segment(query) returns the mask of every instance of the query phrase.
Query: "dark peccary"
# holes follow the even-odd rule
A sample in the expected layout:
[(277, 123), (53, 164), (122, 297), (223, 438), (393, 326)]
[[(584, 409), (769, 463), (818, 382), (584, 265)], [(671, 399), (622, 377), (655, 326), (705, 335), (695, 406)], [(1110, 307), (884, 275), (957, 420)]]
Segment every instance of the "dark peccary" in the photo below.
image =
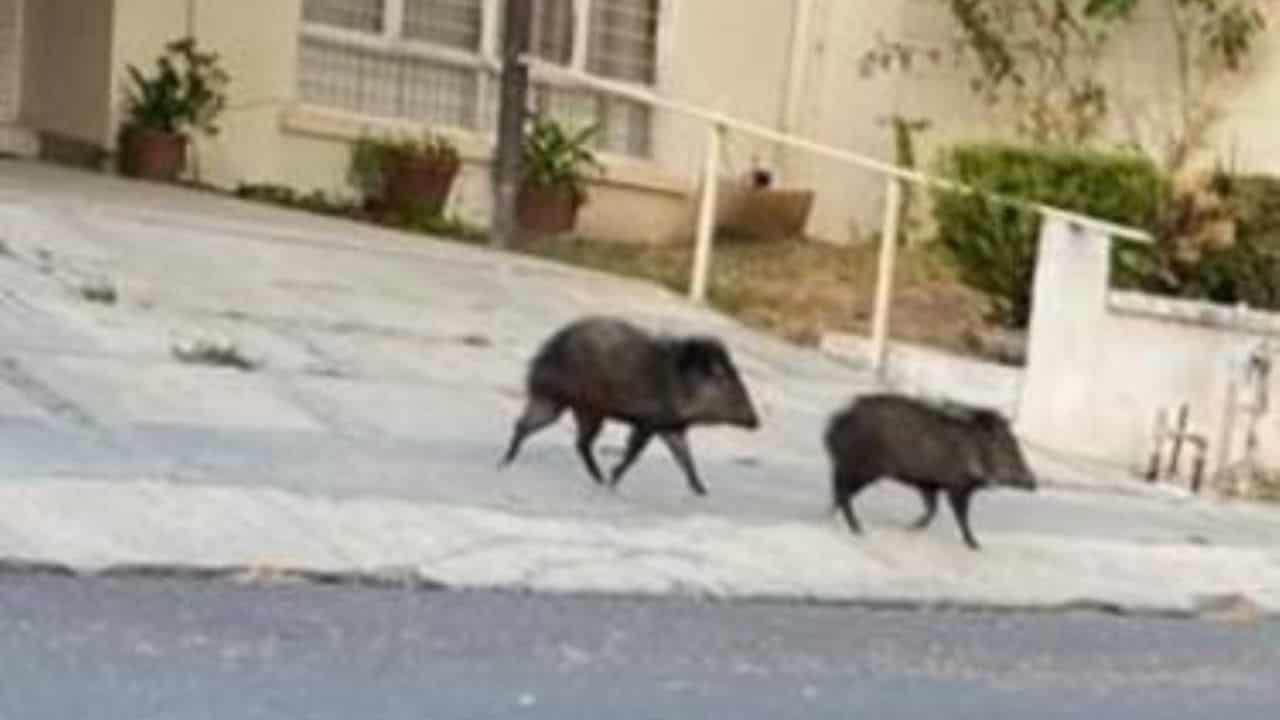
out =
[(855, 399), (849, 406), (832, 417), (823, 439), (833, 466), (832, 480), (834, 507), (841, 510), (853, 534), (862, 532), (852, 508), (852, 499), (865, 487), (885, 476), (915, 487), (924, 501), (925, 513), (910, 526), (919, 531), (929, 526), (937, 509), (937, 493), (945, 492), (967, 545), (975, 551), (980, 548), (969, 527), (968, 513), (971, 496), (978, 489), (992, 484), (1033, 491), (1037, 483), (1006, 420), (995, 411), (955, 404), (937, 405), (893, 394), (877, 394)]
[(606, 419), (629, 423), (631, 430), (622, 460), (613, 468), (608, 485), (613, 489), (655, 434), (662, 439), (682, 469), (693, 492), (704, 496), (707, 491), (698, 477), (685, 435), (692, 425), (725, 424), (754, 429), (760, 425), (752, 401), (724, 345), (715, 338), (653, 336), (624, 320), (590, 315), (560, 329), (545, 342), (531, 362), (527, 377), (528, 402), (516, 424), (502, 467), (513, 461), (524, 439), (555, 422), (566, 408), (572, 410), (577, 426), (576, 450), (596, 484), (605, 484), (593, 454), (593, 445)]

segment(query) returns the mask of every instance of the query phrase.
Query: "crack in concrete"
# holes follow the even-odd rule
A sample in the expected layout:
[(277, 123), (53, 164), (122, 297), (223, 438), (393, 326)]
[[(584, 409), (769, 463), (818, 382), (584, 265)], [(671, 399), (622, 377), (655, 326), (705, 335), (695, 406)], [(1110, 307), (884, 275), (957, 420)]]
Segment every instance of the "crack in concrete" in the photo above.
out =
[(17, 359), (3, 356), (0, 360), (0, 381), (8, 385), (32, 402), (38, 407), (56, 418), (65, 419), (80, 427), (97, 429), (101, 426), (89, 413), (68, 397), (23, 368)]
[(341, 320), (325, 321), (293, 317), (277, 316), (239, 310), (210, 311), (197, 309), (177, 308), (178, 312), (194, 316), (216, 317), (255, 324), (266, 329), (325, 333), (336, 335), (359, 335), (392, 339), (409, 340), (431, 345), (456, 344), (472, 347), (487, 347), (492, 344), (492, 340), (476, 333), (446, 334), (421, 333), (408, 328), (354, 320)]

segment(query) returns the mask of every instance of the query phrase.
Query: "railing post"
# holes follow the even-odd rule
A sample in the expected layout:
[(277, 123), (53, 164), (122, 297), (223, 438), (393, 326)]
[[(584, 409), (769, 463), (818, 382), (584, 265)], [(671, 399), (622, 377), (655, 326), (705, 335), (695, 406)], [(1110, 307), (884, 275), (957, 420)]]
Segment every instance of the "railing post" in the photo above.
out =
[(877, 280), (874, 302), (872, 329), (872, 368), (878, 374), (884, 374), (888, 347), (889, 317), (898, 241), (898, 230), (902, 199), (902, 180), (894, 176), (889, 176), (887, 184), (880, 247)]
[(725, 127), (722, 123), (712, 123), (709, 131), (703, 171), (703, 185), (700, 200), (695, 248), (689, 292), (689, 297), (695, 302), (705, 302), (707, 281), (716, 217), (716, 201), (721, 148)]

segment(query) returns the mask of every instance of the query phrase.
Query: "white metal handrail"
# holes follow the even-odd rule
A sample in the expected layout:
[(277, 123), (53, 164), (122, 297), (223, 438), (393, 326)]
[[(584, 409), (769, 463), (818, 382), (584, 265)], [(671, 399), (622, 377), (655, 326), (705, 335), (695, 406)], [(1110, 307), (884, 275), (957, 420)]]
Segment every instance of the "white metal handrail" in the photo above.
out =
[(648, 89), (599, 77), (526, 54), (520, 59), (532, 72), (545, 77), (558, 77), (595, 90), (639, 103), (701, 119), (709, 125), (694, 256), (688, 295), (696, 302), (704, 302), (710, 263), (716, 198), (716, 182), (724, 133), (731, 130), (848, 163), (888, 177), (872, 327), (873, 365), (877, 372), (884, 369), (887, 350), (889, 311), (897, 243), (889, 240), (896, 238), (902, 203), (901, 182), (908, 182), (963, 194), (978, 195), (993, 203), (1032, 211), (1120, 239), (1147, 244), (1153, 242), (1151, 235), (1143, 230), (1110, 222), (1046, 204), (992, 192), (839, 148), (819, 143), (728, 115), (719, 111), (661, 95)]

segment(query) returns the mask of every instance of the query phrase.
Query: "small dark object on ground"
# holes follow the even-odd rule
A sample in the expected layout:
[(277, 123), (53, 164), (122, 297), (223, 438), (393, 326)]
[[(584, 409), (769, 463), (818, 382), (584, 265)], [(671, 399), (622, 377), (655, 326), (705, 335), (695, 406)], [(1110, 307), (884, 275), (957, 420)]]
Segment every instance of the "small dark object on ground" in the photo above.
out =
[(934, 404), (890, 393), (860, 397), (832, 417), (823, 438), (832, 463), (833, 507), (842, 511), (852, 533), (862, 532), (852, 508), (852, 499), (865, 487), (886, 476), (917, 488), (924, 502), (925, 512), (911, 527), (917, 530), (926, 528), (935, 516), (938, 492), (945, 492), (966, 544), (975, 550), (980, 548), (969, 527), (968, 512), (971, 496), (978, 489), (992, 485), (1034, 490), (1037, 483), (1006, 420), (996, 411), (957, 404)]
[(79, 290), (81, 296), (85, 301), (113, 305), (118, 301), (118, 294), (116, 288), (109, 282), (105, 281), (89, 283), (82, 285)]
[(182, 362), (234, 368), (244, 371), (253, 371), (259, 364), (244, 356), (234, 343), (226, 341), (199, 340), (193, 343), (175, 346), (173, 350), (174, 356)]
[(489, 347), (493, 344), (490, 338), (486, 336), (478, 334), (467, 334), (459, 338), (461, 344), (471, 347)]
[(755, 430), (760, 423), (748, 392), (725, 346), (712, 337), (656, 337), (627, 322), (616, 318), (593, 316), (574, 321), (556, 332), (542, 346), (530, 364), (526, 382), (528, 402), (516, 424), (502, 467), (513, 461), (526, 437), (554, 423), (566, 408), (572, 411), (578, 427), (576, 450), (596, 484), (606, 484), (592, 452), (605, 418), (627, 423), (632, 427), (622, 459), (611, 471), (608, 486), (613, 489), (655, 434), (662, 439), (683, 471), (693, 493), (704, 496), (707, 490), (699, 480), (685, 434), (692, 425), (727, 424)]
[(54, 269), (54, 258), (53, 253), (46, 249), (42, 248), (38, 248), (35, 252), (37, 263), (37, 270), (43, 274), (51, 274)]

